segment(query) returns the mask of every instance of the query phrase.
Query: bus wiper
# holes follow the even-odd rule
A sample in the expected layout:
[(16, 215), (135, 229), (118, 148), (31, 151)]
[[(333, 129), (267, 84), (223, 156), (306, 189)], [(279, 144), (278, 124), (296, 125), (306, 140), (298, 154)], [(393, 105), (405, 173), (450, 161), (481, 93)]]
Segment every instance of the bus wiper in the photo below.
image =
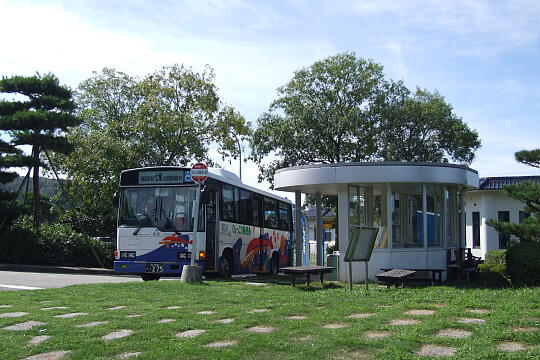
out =
[[(133, 232), (133, 235), (137, 235), (138, 233), (144, 225), (144, 224), (140, 219), (139, 221), (139, 216), (136, 215), (137, 223), (138, 221), (139, 225), (137, 229)], [(145, 218), (148, 220), (150, 220), (150, 219), (148, 215), (149, 214), (145, 214)]]

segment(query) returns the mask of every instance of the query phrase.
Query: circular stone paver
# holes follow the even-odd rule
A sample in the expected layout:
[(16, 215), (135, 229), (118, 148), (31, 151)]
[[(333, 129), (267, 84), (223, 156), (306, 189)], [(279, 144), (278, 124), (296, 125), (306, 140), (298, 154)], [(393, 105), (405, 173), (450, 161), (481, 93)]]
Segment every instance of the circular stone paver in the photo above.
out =
[(44, 311), (60, 309), (68, 309), (68, 307), (64, 306), (56, 306), (54, 307), (49, 307), (41, 308), (40, 310)]
[(44, 335), (42, 336), (38, 336), (34, 337), (27, 342), (27, 346), (36, 346), (45, 341), (51, 338), (51, 336)]
[(294, 316), (290, 316), (286, 317), (286, 319), (291, 320), (303, 320), (308, 318), (307, 316), (303, 315), (292, 315)]
[(141, 352), (132, 352), (130, 353), (124, 353), (117, 356), (118, 359), (124, 359), (138, 356), (139, 355), (143, 353)]
[(0, 313), (0, 318), (11, 318), (24, 316), (28, 314), (27, 312), (12, 312), (10, 313)]
[(255, 326), (247, 329), (247, 330), (251, 332), (258, 333), (270, 333), (274, 331), (276, 329), (272, 327), (259, 326)]
[(368, 339), (380, 339), (388, 337), (391, 333), (387, 331), (367, 331), (363, 333), (363, 338)]
[(215, 321), (215, 323), (224, 324), (229, 324), (235, 321), (235, 319), (231, 318), (226, 318), (224, 319), (220, 319)]
[(125, 308), (127, 307), (122, 305), (120, 306), (116, 306), (104, 309), (107, 310), (112, 310), (112, 311), (116, 310), (120, 310)]
[(16, 331), (23, 331), (32, 329), (34, 327), (39, 326), (47, 324), (42, 322), (36, 321), (26, 321), (28, 322), (21, 323), (6, 327), (2, 328), (5, 330)]
[(205, 347), (210, 348), (219, 348), (233, 346), (237, 344), (237, 341), (232, 340), (230, 341), (223, 341), (206, 344)]
[(180, 306), (169, 306), (165, 308), (169, 310), (174, 310), (179, 309), (182, 307)]
[(470, 313), (479, 314), (486, 314), (490, 313), (490, 311), (485, 309), (470, 309), (468, 310)]
[(86, 315), (88, 315), (88, 313), (80, 312), (76, 312), (74, 313), (70, 313), (58, 315), (54, 316), (57, 318), (71, 318)]
[(247, 313), (253, 314), (254, 313), (262, 313), (270, 311), (270, 309), (255, 309), (247, 311)]
[(264, 283), (251, 282), (247, 282), (244, 284), (252, 286), (265, 286), (268, 284)]
[(74, 326), (78, 328), (92, 327), (101, 325), (109, 323), (110, 322), (104, 321), (95, 321), (97, 322), (92, 322), (78, 325)]
[(332, 323), (324, 325), (321, 327), (328, 329), (339, 329), (347, 327), (348, 325), (340, 323)]
[(515, 342), (505, 342), (500, 344), (495, 347), (499, 350), (507, 352), (516, 352), (526, 350), (528, 349), (528, 347), (521, 343)]
[(425, 345), (417, 352), (415, 354), (422, 356), (438, 357), (447, 356), (453, 356), (457, 350), (456, 348), (427, 344), (429, 345)]
[(405, 312), (405, 314), (410, 315), (423, 316), (432, 315), (436, 314), (434, 310), (422, 309), (413, 309)]
[(174, 322), (177, 320), (173, 319), (162, 319), (158, 321), (157, 322), (157, 323), (162, 324)]
[(484, 324), (486, 321), (484, 319), (472, 318), (460, 318), (456, 321), (459, 323), (466, 324)]
[(460, 339), (470, 337), (472, 334), (472, 332), (466, 330), (458, 329), (444, 329), (439, 331), (436, 335), (438, 337), (443, 337), (456, 339)]
[(28, 357), (27, 357), (22, 360), (55, 360), (60, 359), (69, 353), (71, 351), (54, 351), (56, 352), (51, 352), (38, 354)]
[(512, 330), (518, 332), (533, 332), (538, 331), (538, 329), (534, 327), (513, 327)]
[(192, 338), (202, 334), (206, 332), (206, 330), (198, 329), (191, 329), (193, 330), (189, 330), (179, 333), (176, 334), (177, 337), (186, 338)]
[(143, 315), (139, 314), (129, 314), (125, 316), (127, 317), (125, 318), (133, 318), (140, 317)]
[(107, 334), (101, 337), (104, 340), (111, 340), (123, 338), (129, 336), (133, 334), (133, 331), (131, 330), (127, 330), (123, 329), (118, 331)]
[(390, 325), (395, 325), (399, 326), (408, 325), (413, 325), (421, 323), (421, 321), (414, 319), (394, 319), (390, 321)]
[(371, 358), (370, 354), (363, 350), (356, 350), (346, 349), (348, 350), (344, 350), (340, 351), (343, 353), (334, 356), (330, 358), (334, 359), (344, 360), (347, 359), (366, 359)]
[(0, 305), (0, 308), (12, 308), (12, 305)]
[(353, 314), (348, 316), (348, 318), (357, 319), (361, 319), (370, 317), (376, 315), (373, 313), (359, 313), (357, 314)]
[(199, 311), (201, 312), (197, 312), (196, 314), (203, 315), (210, 315), (215, 313), (215, 311)]

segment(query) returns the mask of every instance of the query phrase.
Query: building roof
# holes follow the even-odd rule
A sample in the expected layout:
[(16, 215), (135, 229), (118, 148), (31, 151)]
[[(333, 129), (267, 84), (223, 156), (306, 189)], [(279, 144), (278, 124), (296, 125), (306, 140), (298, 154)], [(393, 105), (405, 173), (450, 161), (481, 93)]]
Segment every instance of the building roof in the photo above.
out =
[(503, 186), (508, 185), (521, 183), (526, 182), (532, 182), (540, 184), (540, 176), (504, 176), (500, 177), (487, 177), (479, 179), (479, 190), (502, 190)]
[(318, 193), (330, 195), (335, 195), (342, 191), (346, 191), (346, 184), (379, 184), (396, 183), (401, 184), (418, 183), (444, 184), (456, 187), (465, 187), (471, 189), (477, 188), (478, 182), (478, 175), (477, 171), (462, 165), (443, 163), (405, 162), (353, 162), (349, 163), (315, 164), (279, 169), (274, 176), (274, 184), (276, 190), (293, 192), (297, 191), (308, 194), (314, 194)]

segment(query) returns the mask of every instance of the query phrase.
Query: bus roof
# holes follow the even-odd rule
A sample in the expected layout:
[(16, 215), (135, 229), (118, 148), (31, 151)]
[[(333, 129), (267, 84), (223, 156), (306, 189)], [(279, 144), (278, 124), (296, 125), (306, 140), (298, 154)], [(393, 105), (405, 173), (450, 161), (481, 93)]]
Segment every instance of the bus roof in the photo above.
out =
[[(241, 179), (235, 174), (222, 168), (208, 168), (208, 177), (222, 182), (240, 187), (281, 201), (292, 204), (292, 201), (286, 198), (279, 196), (267, 191), (242, 183)], [(125, 174), (141, 171), (164, 170), (175, 170), (190, 171), (192, 168), (175, 166), (157, 166), (155, 167), (148, 167), (128, 169), (122, 171), (120, 177), (120, 181)], [(120, 184), (121, 187), (126, 186)]]

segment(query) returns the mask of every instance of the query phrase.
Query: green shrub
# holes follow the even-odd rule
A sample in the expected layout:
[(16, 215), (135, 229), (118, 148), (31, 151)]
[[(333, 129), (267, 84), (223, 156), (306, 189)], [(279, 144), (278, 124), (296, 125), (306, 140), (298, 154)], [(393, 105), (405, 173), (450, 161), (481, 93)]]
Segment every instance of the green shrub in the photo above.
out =
[(522, 242), (511, 247), (507, 250), (506, 257), (507, 268), (506, 273), (510, 278), (513, 286), (536, 286), (540, 285), (540, 242), (530, 242)]
[(45, 223), (41, 224), (38, 229), (34, 229), (30, 218), (20, 218), (0, 240), (0, 261), (8, 263), (17, 263), (64, 266), (88, 266), (93, 267), (99, 265), (92, 252), (92, 246), (106, 267), (112, 267), (114, 256), (113, 250), (103, 243), (75, 231), (68, 224), (52, 223), (54, 224)]
[(483, 264), (479, 264), (478, 267), (480, 271), (490, 271), (499, 273), (504, 275), (506, 271), (506, 249), (502, 249), (500, 250), (491, 250), (487, 252), (485, 260)]

